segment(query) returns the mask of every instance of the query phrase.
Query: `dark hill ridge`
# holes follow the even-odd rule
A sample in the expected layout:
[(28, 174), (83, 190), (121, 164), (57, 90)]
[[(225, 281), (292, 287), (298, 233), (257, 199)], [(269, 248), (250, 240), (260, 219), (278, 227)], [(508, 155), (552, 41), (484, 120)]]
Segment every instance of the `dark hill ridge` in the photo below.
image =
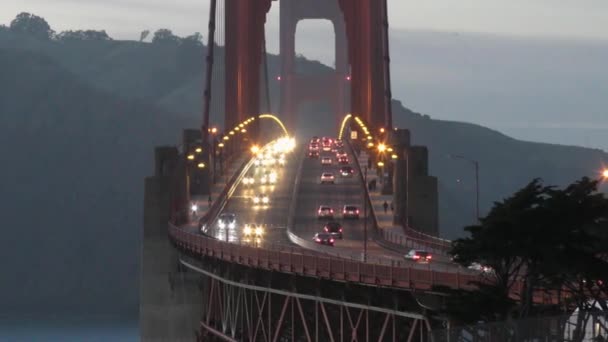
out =
[(184, 119), (174, 119), (170, 113), (134, 100), (127, 99), (93, 88), (57, 64), (52, 58), (35, 52), (0, 49), (0, 152), (2, 156), (3, 232), (0, 241), (0, 256), (5, 267), (0, 285), (0, 312), (52, 312), (129, 313), (133, 315), (137, 307), (139, 241), (142, 212), (142, 179), (152, 168), (152, 146), (177, 141), (179, 130), (195, 123)]
[[(4, 162), (2, 192), (9, 195), (5, 197), (4, 237), (0, 241), (0, 257), (8, 263), (7, 274), (15, 274), (0, 283), (0, 311), (60, 308), (69, 311), (94, 312), (136, 310), (138, 248), (142, 209), (142, 179), (152, 171), (152, 147), (162, 144), (175, 144), (182, 128), (199, 126), (202, 86), (202, 64), (192, 63), (192, 53), (196, 57), (205, 52), (179, 51), (179, 47), (127, 41), (42, 42), (0, 31), (0, 147)], [(608, 158), (603, 151), (576, 147), (542, 144), (519, 141), (492, 130), (473, 124), (434, 120), (406, 109), (396, 100), (393, 105), (396, 125), (411, 129), (414, 143), (429, 146), (431, 173), (439, 177), (440, 184), (441, 228), (446, 237), (455, 237), (474, 217), (473, 168), (462, 161), (449, 158), (448, 154), (461, 154), (480, 161), (482, 208), (507, 195), (534, 177), (543, 177), (548, 183), (561, 184), (592, 173)], [(316, 62), (299, 59), (299, 68), (311, 72), (319, 72), (328, 68)], [(278, 74), (278, 60), (274, 55), (269, 61), (270, 75)], [(221, 95), (221, 84), (215, 83), (215, 94)], [(29, 277), (34, 272), (39, 272), (39, 278)], [(274, 82), (271, 93), (278, 93)]]

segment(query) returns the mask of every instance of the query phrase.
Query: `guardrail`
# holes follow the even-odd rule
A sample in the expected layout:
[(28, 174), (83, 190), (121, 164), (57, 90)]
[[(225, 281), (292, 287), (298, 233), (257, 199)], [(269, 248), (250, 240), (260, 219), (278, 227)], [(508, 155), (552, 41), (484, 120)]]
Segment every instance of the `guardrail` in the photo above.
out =
[(422, 269), (365, 263), (358, 261), (319, 255), (310, 255), (289, 251), (272, 250), (233, 244), (185, 231), (171, 224), (169, 228), (169, 237), (177, 247), (200, 256), (206, 256), (250, 267), (287, 273), (311, 276), (339, 281), (351, 281), (364, 284), (395, 287), (416, 290), (431, 290), (433, 286), (444, 286), (461, 289), (472, 289), (476, 286), (470, 284), (471, 281), (481, 281), (479, 276), (460, 273), (440, 272), (430, 269)]

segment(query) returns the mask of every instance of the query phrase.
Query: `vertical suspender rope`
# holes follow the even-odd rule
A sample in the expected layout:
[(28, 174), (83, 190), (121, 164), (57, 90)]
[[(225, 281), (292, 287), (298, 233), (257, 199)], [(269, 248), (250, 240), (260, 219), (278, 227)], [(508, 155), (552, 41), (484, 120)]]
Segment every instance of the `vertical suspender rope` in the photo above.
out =
[(383, 42), (384, 62), (385, 84), (385, 92), (386, 106), (385, 121), (386, 129), (392, 130), (392, 93), (391, 88), (390, 65), (389, 38), (388, 8), (388, 0), (383, 0), (383, 8)]
[(211, 0), (210, 7), (207, 48), (208, 50), (206, 61), (207, 64), (205, 78), (204, 102), (203, 117), (203, 123), (201, 131), (202, 143), (207, 145), (209, 141), (209, 124), (210, 108), (211, 96), (212, 80), (214, 48), (215, 43), (214, 39), (215, 33), (216, 10), (217, 0)]
[(272, 113), (272, 108), (270, 96), (269, 81), (268, 63), (267, 56), (268, 56), (266, 48), (266, 32), (264, 28), (263, 42), (262, 47), (263, 57), (264, 77), (265, 87), (266, 107), (267, 113)]

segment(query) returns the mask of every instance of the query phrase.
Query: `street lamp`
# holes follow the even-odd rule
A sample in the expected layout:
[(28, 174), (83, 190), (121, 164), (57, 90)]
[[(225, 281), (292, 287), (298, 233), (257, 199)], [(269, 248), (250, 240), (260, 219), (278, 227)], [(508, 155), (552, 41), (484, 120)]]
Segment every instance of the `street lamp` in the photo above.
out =
[(478, 161), (471, 159), (468, 158), (461, 155), (450, 155), (452, 158), (461, 159), (473, 164), (475, 168), (475, 175), (476, 197), (476, 217), (478, 221), (480, 217), (479, 208), (479, 165)]
[(604, 179), (608, 179), (608, 169), (604, 169), (602, 172), (602, 176)]

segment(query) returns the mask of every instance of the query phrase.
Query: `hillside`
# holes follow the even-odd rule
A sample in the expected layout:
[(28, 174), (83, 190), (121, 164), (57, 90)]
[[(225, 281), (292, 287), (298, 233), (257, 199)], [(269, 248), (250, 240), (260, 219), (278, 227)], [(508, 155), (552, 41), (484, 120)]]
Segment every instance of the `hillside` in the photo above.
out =
[(91, 313), (118, 312), (134, 315), (137, 305), (137, 291), (139, 246), (142, 211), (142, 179), (152, 168), (152, 146), (176, 142), (180, 129), (195, 123), (173, 118), (166, 111), (132, 100), (128, 100), (93, 88), (60, 66), (50, 57), (34, 52), (0, 49), (0, 152), (2, 156), (3, 236), (0, 240), (0, 256), (5, 266), (0, 287), (0, 312), (73, 312), (86, 311)]

